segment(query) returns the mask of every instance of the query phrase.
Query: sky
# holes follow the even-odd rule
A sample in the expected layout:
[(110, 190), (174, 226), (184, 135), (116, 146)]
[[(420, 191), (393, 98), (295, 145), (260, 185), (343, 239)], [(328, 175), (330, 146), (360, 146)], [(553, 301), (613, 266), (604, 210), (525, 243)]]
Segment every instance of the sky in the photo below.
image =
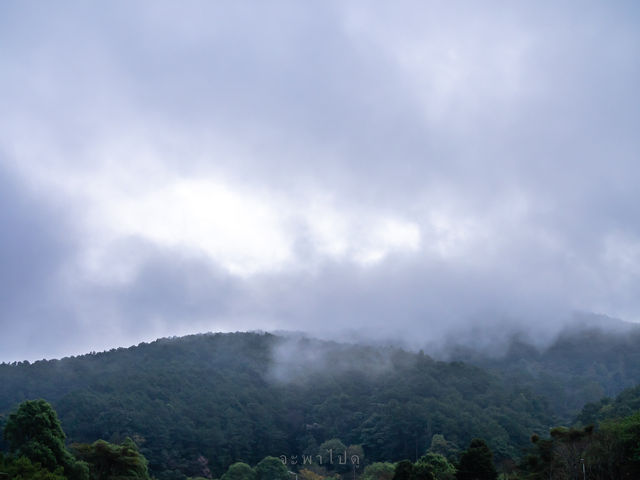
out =
[(416, 346), (452, 339), (481, 343), (517, 330), (541, 337), (555, 333), (578, 314), (596, 313), (632, 322), (640, 322), (640, 10), (636, 2), (573, 1), (487, 2), (429, 1), (185, 1), (46, 2), (9, 0), (0, 3), (0, 361), (59, 357), (188, 333), (237, 330), (300, 331), (324, 338), (404, 341)]

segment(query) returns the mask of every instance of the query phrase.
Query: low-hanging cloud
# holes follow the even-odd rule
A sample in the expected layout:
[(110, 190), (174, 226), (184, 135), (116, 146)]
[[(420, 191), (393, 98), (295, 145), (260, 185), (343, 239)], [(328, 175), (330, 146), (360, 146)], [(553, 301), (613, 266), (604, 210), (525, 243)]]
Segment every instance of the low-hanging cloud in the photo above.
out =
[(249, 329), (306, 331), (327, 338), (395, 339), (416, 345), (436, 344), (445, 338), (478, 339), (478, 329), (493, 334), (524, 330), (539, 336), (557, 332), (574, 311), (598, 312), (636, 322), (640, 317), (640, 213), (637, 200), (640, 104), (636, 86), (640, 78), (639, 9), (631, 2), (611, 6), (596, 2), (515, 4), (497, 1), (482, 5), (408, 1), (392, 6), (367, 2), (275, 3), (268, 6), (229, 3), (114, 2), (100, 7), (69, 1), (63, 7), (6, 2), (0, 7), (0, 101), (1, 226), (1, 360), (60, 355), (195, 331)]

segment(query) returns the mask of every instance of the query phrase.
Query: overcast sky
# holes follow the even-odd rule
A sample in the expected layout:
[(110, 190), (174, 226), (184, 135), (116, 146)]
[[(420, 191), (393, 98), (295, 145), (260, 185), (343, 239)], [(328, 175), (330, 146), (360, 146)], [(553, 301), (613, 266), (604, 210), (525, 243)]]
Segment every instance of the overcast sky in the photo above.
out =
[(338, 339), (358, 336), (432, 342), (441, 338), (522, 328), (535, 333), (555, 331), (575, 312), (592, 312), (640, 322), (640, 9), (635, 2), (550, 1), (546, 2), (364, 1), (251, 2), (235, 1), (80, 2), (2, 1), (0, 12), (0, 361), (46, 358), (127, 345), (161, 336), (220, 330), (296, 330)]

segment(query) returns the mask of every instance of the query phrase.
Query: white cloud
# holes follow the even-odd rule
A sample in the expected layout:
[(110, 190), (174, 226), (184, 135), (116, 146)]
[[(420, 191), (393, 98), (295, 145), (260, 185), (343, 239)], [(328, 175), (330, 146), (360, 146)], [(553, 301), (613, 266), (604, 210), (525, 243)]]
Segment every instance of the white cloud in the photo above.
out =
[[(226, 327), (242, 315), (259, 328), (266, 315), (274, 327), (312, 322), (330, 325), (332, 316), (378, 329), (389, 319), (412, 331), (469, 318), (479, 311), (507, 311), (515, 318), (544, 307), (547, 317), (571, 307), (638, 318), (638, 149), (638, 10), (594, 2), (575, 5), (406, 1), (399, 4), (360, 2), (279, 3), (248, 9), (235, 3), (200, 2), (174, 8), (169, 4), (114, 2), (97, 13), (92, 6), (70, 2), (66, 8), (0, 4), (0, 64), (8, 74), (0, 76), (0, 167), (16, 173), (47, 217), (32, 235), (48, 238), (39, 228), (66, 235), (70, 247), (23, 255), (30, 271), (39, 271), (36, 261), (49, 265), (56, 280), (60, 269), (73, 281), (51, 284), (62, 318), (84, 317), (122, 324), (123, 333), (138, 313), (178, 333), (212, 317)], [(26, 228), (0, 231), (16, 249), (27, 244), (28, 222)], [(17, 315), (37, 307), (13, 301)], [(30, 291), (7, 276), (5, 281), (18, 290)], [(81, 312), (74, 308), (76, 298), (84, 299)]]
[(200, 250), (234, 274), (247, 275), (263, 270), (275, 269), (291, 260), (291, 243), (285, 231), (283, 220), (272, 201), (246, 192), (233, 190), (221, 183), (209, 180), (192, 180), (179, 180), (165, 187), (140, 196), (120, 197), (112, 195), (102, 201), (100, 218), (113, 229), (115, 236), (139, 236), (162, 246)]
[[(232, 274), (244, 277), (287, 270), (305, 270), (317, 268), (324, 261), (344, 261), (372, 265), (384, 260), (389, 254), (402, 252), (416, 254), (421, 249), (421, 234), (419, 224), (392, 212), (379, 212), (364, 205), (342, 203), (329, 194), (315, 193), (304, 196), (262, 188), (249, 188), (212, 175), (197, 178), (184, 176), (172, 177), (169, 171), (147, 176), (146, 161), (141, 161), (132, 169), (108, 168), (109, 173), (98, 170), (64, 177), (64, 172), (50, 171), (38, 181), (41, 189), (64, 189), (85, 207), (80, 213), (85, 230), (83, 250), (80, 254), (84, 275), (97, 281), (121, 283), (131, 281), (145, 257), (140, 249), (137, 253), (129, 249), (124, 256), (119, 245), (131, 237), (162, 248), (181, 249), (205, 256)], [(311, 250), (300, 254), (295, 246), (301, 239), (304, 234)]]

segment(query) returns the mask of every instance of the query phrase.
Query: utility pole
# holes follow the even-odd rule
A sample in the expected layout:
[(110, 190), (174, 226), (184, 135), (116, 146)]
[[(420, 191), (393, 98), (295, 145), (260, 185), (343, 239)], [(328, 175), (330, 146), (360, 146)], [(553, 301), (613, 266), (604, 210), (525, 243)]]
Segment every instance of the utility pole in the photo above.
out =
[(583, 475), (583, 480), (586, 480), (586, 474), (584, 458), (581, 458), (582, 467)]

